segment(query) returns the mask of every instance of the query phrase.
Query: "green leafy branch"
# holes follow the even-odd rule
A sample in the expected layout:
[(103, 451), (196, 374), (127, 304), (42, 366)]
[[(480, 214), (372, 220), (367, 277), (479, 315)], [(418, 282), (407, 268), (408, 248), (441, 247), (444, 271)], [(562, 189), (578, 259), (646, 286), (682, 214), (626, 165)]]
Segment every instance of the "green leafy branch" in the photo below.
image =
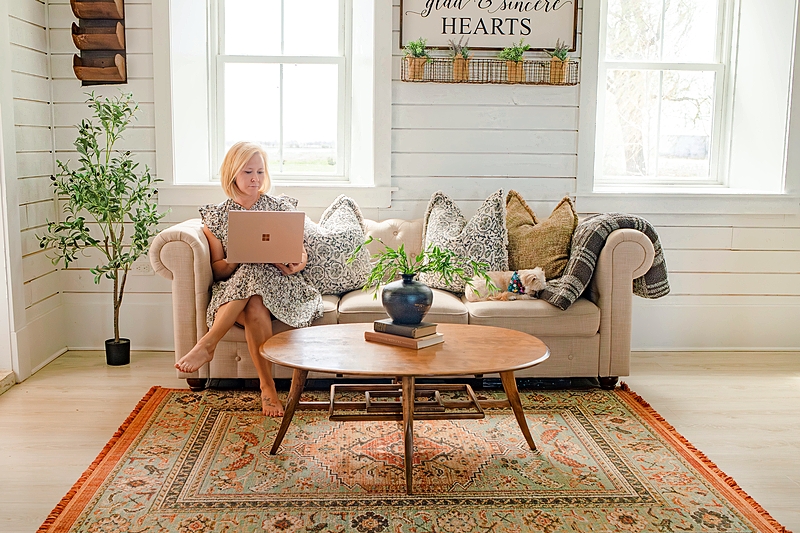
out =
[(409, 41), (404, 47), (405, 54), (409, 57), (421, 58), (425, 58), (430, 59), (430, 56), (426, 48), (427, 40), (421, 37), (418, 39), (413, 41)]
[(498, 291), (486, 272), (490, 266), (486, 263), (476, 261), (458, 254), (448, 249), (437, 246), (432, 243), (418, 254), (409, 256), (403, 243), (396, 249), (390, 247), (381, 240), (370, 236), (361, 244), (357, 247), (348, 259), (348, 263), (353, 262), (364, 247), (376, 240), (384, 246), (383, 250), (371, 255), (373, 266), (362, 289), (367, 290), (374, 289), (376, 298), (380, 285), (393, 281), (402, 275), (414, 275), (422, 273), (432, 273), (438, 275), (446, 285), (450, 285), (457, 279), (462, 281), (468, 286), (473, 286), (472, 280), (473, 276), (479, 276), (484, 279), (490, 291)]
[(509, 47), (504, 48), (498, 55), (499, 60), (511, 61), (518, 62), (523, 60), (524, 52), (530, 49), (530, 44), (523, 44), (525, 39), (520, 39), (520, 42)]

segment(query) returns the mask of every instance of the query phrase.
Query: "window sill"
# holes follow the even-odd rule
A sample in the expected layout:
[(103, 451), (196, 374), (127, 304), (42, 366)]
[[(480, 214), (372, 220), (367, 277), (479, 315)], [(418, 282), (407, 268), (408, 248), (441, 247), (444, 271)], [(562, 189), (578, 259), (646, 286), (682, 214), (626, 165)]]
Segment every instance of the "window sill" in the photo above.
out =
[[(335, 184), (328, 182), (324, 183), (282, 183), (273, 185), (273, 194), (283, 194), (298, 199), (300, 208), (324, 208), (329, 206), (339, 195), (344, 194), (352, 198), (362, 208), (386, 208), (390, 207), (392, 191), (396, 191), (397, 187), (375, 186), (355, 186), (347, 183)], [(221, 202), (227, 199), (219, 183), (208, 184), (164, 185), (158, 187), (159, 204), (169, 206), (195, 206)]]
[(576, 194), (576, 207), (580, 213), (629, 212), (645, 214), (731, 214), (754, 215), (793, 215), (800, 214), (800, 194), (775, 194), (740, 192), (725, 188), (657, 189), (649, 188), (623, 193), (619, 189), (581, 194)]

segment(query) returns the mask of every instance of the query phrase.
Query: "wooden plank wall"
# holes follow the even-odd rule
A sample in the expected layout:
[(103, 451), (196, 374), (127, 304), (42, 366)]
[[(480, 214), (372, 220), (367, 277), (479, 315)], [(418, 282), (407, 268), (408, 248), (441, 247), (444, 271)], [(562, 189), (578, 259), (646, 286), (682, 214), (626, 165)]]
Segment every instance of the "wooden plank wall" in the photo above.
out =
[[(575, 193), (577, 165), (579, 87), (418, 83), (399, 81), (403, 54), (400, 41), (400, 1), (394, 0), (393, 28), (392, 185), (400, 189), (393, 195), (391, 212), (381, 212), (382, 217), (413, 218), (423, 217), (430, 194), (440, 189), (460, 203), (466, 215), (471, 214), (489, 194), (499, 189), (515, 189), (523, 195), (537, 212), (549, 212), (563, 196)], [(582, 10), (579, 3), (578, 51), (581, 43), (580, 24)], [(509, 45), (519, 37), (508, 36)], [(486, 51), (475, 55), (490, 56)]]
[[(142, 167), (146, 164), (155, 174), (155, 154), (152, 23), (151, 1), (147, 0), (125, 0), (128, 73), (128, 84), (84, 87), (72, 72), (72, 57), (75, 52), (69, 28), (75, 19), (67, 0), (56, 0), (49, 3), (51, 49), (52, 53), (54, 128), (56, 157), (62, 161), (78, 159), (73, 144), (76, 133), (74, 126), (90, 114), (85, 103), (88, 91), (103, 96), (117, 96), (122, 91), (131, 92), (139, 105), (138, 120), (126, 131), (117, 148), (131, 150)], [(95, 253), (90, 253), (62, 272), (60, 287), (66, 309), (66, 344), (71, 348), (101, 348), (105, 339), (113, 336), (111, 281), (104, 279), (97, 286), (89, 269), (100, 261)], [(121, 312), (121, 335), (132, 339), (132, 349), (172, 349), (170, 282), (151, 273), (144, 275), (129, 275)], [(139, 261), (147, 265), (146, 257)]]
[(30, 359), (20, 366), (20, 373), (27, 374), (58, 353), (63, 346), (62, 323), (62, 309), (63, 299), (60, 293), (60, 273), (40, 248), (36, 237), (55, 216), (55, 208), (50, 179), (54, 169), (52, 119), (52, 101), (48, 51), (47, 12), (45, 3), (38, 0), (17, 0), (8, 4), (12, 72), (11, 77), (17, 168), (16, 183), (22, 257), (24, 309), (25, 313), (22, 328), (18, 331), (20, 349), (30, 352)]
[[(395, 0), (394, 27), (392, 133), (392, 185), (398, 188), (390, 209), (364, 210), (368, 218), (417, 218), (423, 216), (430, 194), (440, 189), (454, 198), (468, 217), (495, 189), (518, 190), (540, 215), (546, 216), (564, 194), (575, 194), (580, 87), (563, 87), (406, 83), (400, 81), (399, 2)], [(775, 349), (800, 347), (800, 329), (795, 318), (800, 312), (800, 217), (780, 215), (668, 215), (647, 213), (633, 202), (627, 211), (645, 216), (656, 226), (665, 248), (673, 294), (660, 300), (635, 299), (633, 343), (634, 349)], [(100, 348), (111, 331), (111, 301), (109, 284), (94, 285), (89, 269), (91, 257), (60, 273), (48, 265), (32, 236), (54, 210), (46, 179), (53, 169), (52, 149), (59, 160), (73, 158), (74, 125), (84, 116), (85, 94), (71, 72), (72, 45), (68, 29), (73, 19), (67, 0), (50, 1), (49, 7), (37, 0), (18, 0), (11, 7), (15, 51), (20, 50), (14, 75), (20, 168), (21, 194), (26, 290), (31, 320), (63, 305), (65, 345), (71, 348)], [(149, 0), (126, 0), (129, 83), (121, 88), (133, 92), (141, 107), (139, 121), (123, 142), (143, 163), (155, 168), (151, 7)], [(155, 275), (132, 276), (123, 307), (123, 334), (133, 339), (134, 349), (172, 349), (170, 282)], [(197, 216), (194, 208), (167, 206), (173, 208), (164, 225)], [(49, 17), (52, 83), (48, 86), (47, 38), (45, 13)], [(97, 94), (117, 95), (115, 87), (95, 88)]]

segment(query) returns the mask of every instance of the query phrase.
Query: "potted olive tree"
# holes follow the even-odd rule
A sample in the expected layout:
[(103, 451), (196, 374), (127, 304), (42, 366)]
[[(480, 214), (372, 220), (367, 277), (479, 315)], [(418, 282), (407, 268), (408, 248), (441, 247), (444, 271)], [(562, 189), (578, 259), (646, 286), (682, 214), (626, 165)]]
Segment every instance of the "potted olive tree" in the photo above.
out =
[(518, 43), (505, 48), (498, 54), (498, 58), (506, 62), (507, 76), (508, 83), (521, 83), (525, 81), (525, 76), (523, 59), (524, 53), (531, 47), (527, 44), (523, 44), (524, 38)]
[(38, 236), (41, 248), (49, 248), (56, 253), (51, 258), (54, 265), (63, 262), (65, 268), (77, 260), (77, 256), (91, 250), (96, 252), (91, 256), (101, 262), (91, 270), (98, 285), (103, 277), (113, 281), (113, 318), (114, 338), (106, 340), (106, 358), (109, 365), (129, 364), (130, 358), (130, 340), (119, 336), (119, 315), (129, 271), (134, 261), (147, 252), (158, 223), (166, 215), (157, 211), (154, 184), (160, 180), (152, 177), (148, 168), (138, 171), (139, 163), (133, 161), (130, 151), (116, 150), (115, 146), (134, 118), (138, 107), (131, 94), (122, 93), (118, 97), (102, 98), (90, 93), (86, 102), (93, 113), (93, 119), (85, 119), (77, 126), (78, 132), (74, 145), (79, 155), (76, 165), (57, 160), (59, 173), (51, 178), (62, 211), (58, 221), (48, 221), (46, 234)]
[(420, 323), (432, 304), (433, 296), (431, 289), (425, 284), (414, 279), (418, 273), (435, 273), (448, 285), (455, 279), (460, 279), (468, 286), (472, 286), (473, 275), (482, 277), (490, 291), (498, 290), (486, 272), (489, 265), (459, 255), (448, 249), (431, 244), (418, 254), (409, 256), (403, 244), (396, 249), (389, 247), (381, 240), (370, 236), (353, 253), (348, 261), (354, 261), (361, 249), (374, 241), (378, 241), (384, 248), (371, 256), (373, 267), (364, 285), (363, 290), (373, 290), (376, 299), (380, 287), (385, 284), (381, 296), (383, 307), (394, 322), (401, 324), (416, 324)]

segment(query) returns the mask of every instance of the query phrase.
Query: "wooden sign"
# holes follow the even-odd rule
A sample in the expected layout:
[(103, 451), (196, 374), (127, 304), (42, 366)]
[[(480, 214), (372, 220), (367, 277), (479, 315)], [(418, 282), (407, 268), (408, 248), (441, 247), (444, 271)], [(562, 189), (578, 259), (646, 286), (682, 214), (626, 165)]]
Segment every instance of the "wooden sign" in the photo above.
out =
[(523, 40), (533, 50), (554, 49), (557, 40), (567, 44), (571, 52), (575, 51), (577, 35), (577, 0), (401, 0), (401, 46), (421, 37), (426, 39), (429, 48), (449, 48), (449, 41), (469, 40), (468, 46), (472, 49), (499, 50)]

